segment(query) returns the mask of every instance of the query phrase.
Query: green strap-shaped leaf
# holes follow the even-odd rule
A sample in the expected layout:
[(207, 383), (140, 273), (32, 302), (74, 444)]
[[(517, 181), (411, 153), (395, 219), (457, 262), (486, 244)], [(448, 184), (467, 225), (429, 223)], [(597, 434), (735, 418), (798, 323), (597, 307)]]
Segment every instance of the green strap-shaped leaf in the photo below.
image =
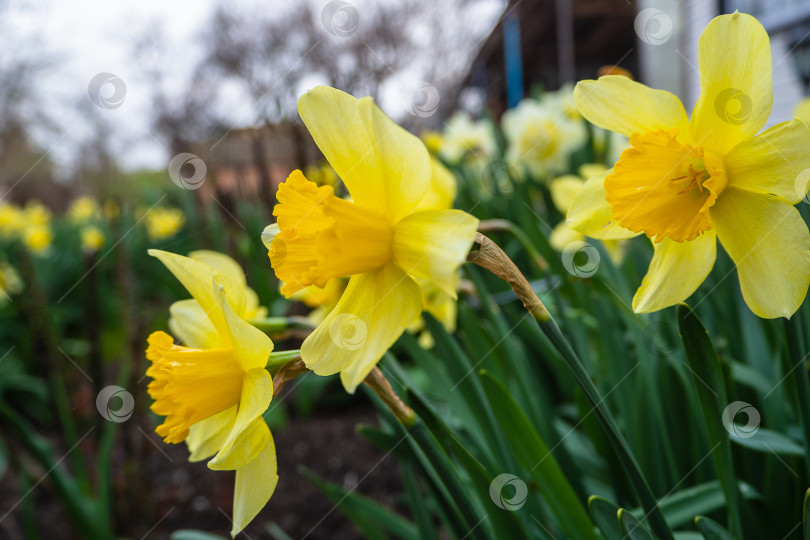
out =
[(629, 511), (625, 509), (620, 509), (617, 513), (618, 522), (624, 538), (628, 540), (656, 540), (656, 538), (649, 529), (648, 529)]
[(588, 500), (588, 507), (595, 523), (602, 533), (606, 540), (623, 540), (624, 535), (617, 520), (617, 516), (620, 508), (612, 502), (598, 496), (591, 496)]
[(762, 428), (757, 428), (754, 433), (744, 427), (733, 424), (731, 427), (730, 439), (737, 444), (756, 451), (769, 454), (776, 454), (790, 456), (804, 456), (804, 446), (796, 442), (787, 436), (775, 431)]
[(808, 489), (805, 494), (803, 503), (802, 522), (803, 538), (806, 540), (810, 540), (810, 519), (808, 519), (808, 513), (810, 510), (810, 489)]
[(728, 431), (723, 423), (723, 415), (728, 402), (721, 366), (708, 333), (699, 319), (686, 304), (680, 304), (678, 310), (678, 321), (688, 362), (693, 375), (694, 385), (697, 392), (710, 445), (710, 450), (726, 500), (729, 524), (729, 528), (738, 536), (742, 533), (740, 498), (735, 477)]
[(498, 419), (500, 429), (511, 447), (519, 464), (532, 477), (561, 528), (569, 537), (586, 540), (597, 538), (592, 522), (551, 452), (522, 410), (516, 403), (504, 385), (490, 374), (483, 371), (481, 378), (488, 399)]
[(699, 516), (695, 518), (695, 524), (700, 532), (706, 540), (735, 540), (734, 536), (715, 521), (703, 516)]

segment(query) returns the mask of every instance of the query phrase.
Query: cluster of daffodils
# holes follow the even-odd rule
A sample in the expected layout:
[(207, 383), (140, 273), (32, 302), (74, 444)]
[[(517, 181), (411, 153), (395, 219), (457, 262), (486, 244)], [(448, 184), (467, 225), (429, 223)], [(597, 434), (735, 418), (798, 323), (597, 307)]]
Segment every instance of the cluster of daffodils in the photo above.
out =
[[(476, 237), (478, 219), (452, 207), (457, 190), (453, 176), (437, 161), (491, 160), (497, 149), (491, 124), (457, 114), (448, 123), (444, 135), (426, 134), (423, 142), (394, 123), (368, 98), (357, 99), (334, 88), (317, 87), (300, 98), (298, 112), (329, 165), (291, 173), (277, 191), (276, 221), (261, 233), (283, 295), (315, 308), (309, 317), (317, 325), (294, 354), (273, 353), (273, 344), (258, 322), (266, 314), (237, 264), (212, 252), (194, 252), (187, 257), (151, 249), (193, 297), (171, 305), (170, 334), (156, 331), (147, 339), (152, 410), (166, 419), (156, 430), (169, 443), (186, 442), (193, 461), (209, 459), (209, 469), (236, 471), (233, 534), (240, 532), (272, 496), (277, 480), (275, 444), (263, 417), (273, 398), (275, 386), (294, 362), (321, 376), (338, 374), (346, 391), (353, 394), (404, 330), (420, 331), (420, 313), (429, 311), (453, 330), (460, 270)], [(584, 119), (619, 136), (613, 140), (621, 153), (613, 168), (590, 164), (574, 175), (559, 176), (548, 184), (553, 201), (566, 220), (554, 229), (549, 242), (559, 249), (586, 236), (602, 240), (617, 263), (629, 238), (643, 234), (653, 243), (655, 254), (632, 304), (637, 313), (663, 309), (689, 297), (712, 270), (718, 239), (735, 262), (745, 302), (761, 317), (790, 317), (805, 297), (810, 281), (810, 233), (794, 205), (807, 193), (807, 182), (796, 182), (810, 166), (810, 127), (796, 119), (758, 134), (771, 109), (770, 48), (766, 32), (751, 16), (736, 14), (712, 20), (700, 40), (701, 97), (690, 120), (676, 96), (649, 88), (621, 75), (608, 75), (535, 101), (526, 100), (503, 118), (509, 156), (535, 175), (549, 177), (567, 169), (566, 159), (585, 141)], [(744, 118), (730, 118), (720, 104), (730, 88), (750, 99), (751, 108)], [(349, 192), (346, 199), (334, 193), (339, 180)]]
[(68, 220), (79, 228), (79, 232), (82, 249), (85, 253), (93, 253), (98, 251), (104, 246), (106, 238), (102, 228), (100, 226), (103, 216), (102, 210), (94, 198), (84, 196), (74, 200), (67, 212)]
[(32, 200), (23, 207), (19, 207), (10, 203), (0, 203), (0, 238), (7, 241), (12, 240), (20, 240), (32, 254), (39, 255), (46, 254), (53, 241), (53, 233), (51, 228), (52, 214), (42, 203)]

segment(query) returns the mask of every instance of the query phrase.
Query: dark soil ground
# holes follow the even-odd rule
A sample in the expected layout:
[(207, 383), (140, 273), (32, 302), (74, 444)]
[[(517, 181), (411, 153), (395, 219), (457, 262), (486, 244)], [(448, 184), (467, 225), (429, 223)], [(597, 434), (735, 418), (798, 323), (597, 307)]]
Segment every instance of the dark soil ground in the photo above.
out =
[[(292, 538), (341, 540), (359, 538), (359, 533), (326, 496), (296, 470), (302, 465), (328, 481), (368, 496), (389, 507), (404, 510), (395, 506), (395, 496), (403, 491), (399, 469), (393, 457), (384, 455), (355, 432), (359, 423), (376, 424), (376, 417), (371, 403), (362, 395), (337, 409), (320, 407), (314, 417), (292, 418), (286, 428), (273, 432), (277, 448), (280, 479), (275, 494), (265, 509), (238, 538), (254, 539), (271, 538), (266, 527), (273, 522)], [(149, 417), (145, 415), (139, 420), (133, 417), (118, 434), (121, 444), (116, 443), (114, 480), (115, 532), (120, 536), (137, 539), (164, 539), (177, 529), (198, 529), (230, 538), (234, 473), (210, 471), (204, 463), (188, 463), (185, 445), (165, 445), (153, 431)], [(82, 538), (81, 532), (72, 527), (53, 492), (48, 477), (34, 466), (32, 484), (41, 480), (27, 496), (33, 503), (33, 518), (41, 539), (65, 539)], [(0, 522), (0, 538), (14, 540), (25, 538), (22, 525), (24, 508), (31, 506), (17, 503), (28, 489), (21, 489), (19, 476), (11, 467), (0, 480), (0, 516), (7, 514)], [(92, 435), (79, 447), (92, 464)]]

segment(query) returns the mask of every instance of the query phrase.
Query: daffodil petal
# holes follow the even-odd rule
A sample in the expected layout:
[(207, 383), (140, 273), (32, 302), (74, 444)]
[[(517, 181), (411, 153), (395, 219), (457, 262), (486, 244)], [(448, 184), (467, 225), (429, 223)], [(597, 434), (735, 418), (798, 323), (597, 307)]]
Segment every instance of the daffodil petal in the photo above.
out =
[(265, 369), (255, 369), (245, 374), (239, 408), (231, 430), (226, 440), (217, 454), (207, 465), (211, 470), (234, 470), (245, 465), (256, 458), (269, 439), (270, 432), (261, 415), (268, 409), (273, 393), (273, 383), (270, 375)]
[(726, 174), (730, 185), (737, 188), (766, 195), (773, 194), (792, 204), (796, 204), (806, 195), (810, 178), (810, 128), (799, 119), (776, 125), (755, 138), (747, 139), (736, 146), (725, 156)]
[(743, 296), (750, 309), (758, 316), (764, 318), (790, 317), (802, 303), (810, 284), (810, 231), (796, 208), (776, 198), (755, 194), (729, 187), (723, 192), (710, 212), (720, 242), (735, 262)]
[(584, 240), (584, 235), (578, 231), (570, 228), (564, 222), (556, 225), (549, 236), (549, 244), (556, 250), (561, 252), (565, 250), (565, 248), (573, 242)]
[(229, 345), (229, 341), (222, 338), (201, 306), (194, 298), (174, 302), (169, 308), (170, 318), (168, 322), (171, 334), (188, 347), (200, 349), (207, 349), (218, 348)]
[(431, 156), (431, 180), (424, 196), (415, 209), (415, 211), (428, 210), (446, 210), (452, 208), (457, 192), (457, 185), (454, 175), (437, 159)]
[(221, 286), (224, 276), (215, 276), (212, 281), (212, 285), (219, 300), (219, 303), (235, 358), (246, 372), (255, 369), (264, 368), (274, 345), (271, 339), (263, 332), (239, 317), (225, 300), (225, 287)]
[(456, 294), (454, 283), (456, 270), (466, 259), (474, 240), (479, 220), (461, 210), (430, 210), (414, 213), (404, 218), (395, 226), (393, 240), (393, 260), (400, 268), (413, 277), (430, 279), (454, 298)]
[(396, 221), (413, 210), (426, 193), (431, 175), (430, 157), (422, 141), (389, 119), (368, 97), (359, 100), (341, 91), (320, 85), (305, 94), (299, 99), (298, 107), (299, 113), (318, 147), (346, 185), (355, 203), (376, 209)]
[(197, 250), (189, 253), (189, 258), (207, 265), (212, 268), (215, 272), (227, 277), (234, 281), (243, 285), (246, 285), (245, 275), (241, 267), (236, 261), (226, 254), (209, 250)]
[(694, 142), (722, 156), (740, 141), (754, 136), (765, 124), (771, 111), (773, 101), (772, 86), (771, 50), (767, 32), (753, 16), (735, 12), (734, 14), (719, 16), (710, 21), (700, 37), (698, 53), (701, 92), (692, 114), (691, 125)]
[(633, 299), (633, 309), (638, 313), (648, 313), (669, 307), (687, 299), (707, 277), (713, 267), (716, 257), (716, 233), (712, 230), (704, 232), (694, 240), (685, 242), (676, 242), (668, 238), (654, 244), (655, 251), (647, 273)]
[(549, 186), (549, 191), (551, 195), (552, 201), (559, 212), (565, 214), (579, 191), (583, 188), (584, 182), (581, 178), (575, 175), (563, 175), (552, 180)]
[(342, 381), (347, 391), (352, 394), (368, 373), (407, 327), (419, 316), (422, 306), (419, 286), (395, 264), (390, 263), (377, 271), (353, 276), (350, 280), (346, 290), (335, 308), (309, 337), (302, 344), (301, 355), (308, 368), (320, 375), (329, 375), (342, 371)]
[(234, 406), (190, 426), (189, 433), (185, 441), (190, 452), (189, 461), (194, 462), (205, 460), (218, 452), (226, 441), (237, 415), (237, 406)]
[(260, 454), (252, 461), (236, 470), (234, 496), (232, 536), (236, 535), (240, 532), (251, 522), (267, 503), (275, 490), (278, 481), (276, 451), (275, 445), (272, 437), (268, 430), (269, 438)]
[(619, 226), (613, 217), (610, 206), (605, 199), (606, 192), (604, 188), (604, 182), (607, 175), (613, 172), (612, 169), (595, 176), (586, 181), (569, 206), (565, 222), (568, 227), (592, 238), (606, 240), (632, 238), (640, 234)]
[[(202, 263), (180, 255), (160, 250), (150, 249), (147, 253), (159, 259), (182, 284), (199, 304), (214, 326), (221, 335), (227, 335), (225, 322), (221, 310), (217, 305), (219, 301), (212, 288), (211, 282), (214, 272), (210, 267)], [(223, 278), (222, 283), (226, 288), (225, 293), (229, 303), (236, 312), (243, 312), (245, 300), (242, 288), (237, 284), (227, 278)]]
[(664, 129), (679, 128), (683, 134), (688, 131), (688, 121), (683, 105), (676, 96), (666, 91), (653, 89), (620, 75), (607, 75), (595, 80), (587, 80), (577, 83), (574, 92), (574, 99), (580, 113), (588, 120), (599, 127), (622, 134), (628, 137), (634, 133), (652, 131), (656, 129)]

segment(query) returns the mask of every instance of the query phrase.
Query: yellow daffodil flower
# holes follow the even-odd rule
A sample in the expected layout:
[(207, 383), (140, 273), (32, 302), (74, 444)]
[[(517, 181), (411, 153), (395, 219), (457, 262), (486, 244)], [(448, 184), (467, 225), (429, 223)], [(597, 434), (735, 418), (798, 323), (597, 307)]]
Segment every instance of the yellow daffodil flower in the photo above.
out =
[[(607, 168), (600, 164), (585, 164), (580, 167), (578, 175), (565, 175), (556, 178), (548, 185), (554, 206), (565, 216), (569, 213), (569, 209), (588, 179), (599, 176), (602, 182), (608, 173)], [(549, 237), (549, 243), (556, 250), (562, 252), (575, 242), (585, 242), (586, 235), (570, 227), (565, 220), (555, 226)], [(616, 266), (622, 263), (626, 243), (622, 240), (609, 240), (602, 240), (606, 250)]]
[(321, 376), (340, 372), (344, 387), (352, 393), (396, 339), (418, 317), (422, 309), (421, 292), (415, 278), (429, 279), (455, 298), (454, 277), (458, 266), (464, 261), (474, 239), (478, 220), (459, 210), (418, 210), (418, 206), (428, 191), (432, 173), (429, 154), (421, 141), (391, 121), (369, 98), (358, 99), (329, 87), (317, 87), (299, 99), (299, 114), (319, 147), (347, 187), (353, 203), (336, 197), (330, 186), (317, 186), (295, 170), (278, 190), (277, 223), (265, 230), (265, 240), (271, 240), (268, 253), (277, 276), (284, 284), (282, 290), (286, 297), (312, 284), (323, 288), (331, 278), (351, 276), (347, 288), (334, 310), (302, 344), (301, 357), (310, 369)]
[(41, 226), (50, 225), (52, 217), (51, 211), (39, 201), (33, 200), (27, 203), (23, 211), (23, 218), (27, 226)]
[(806, 97), (798, 102), (793, 111), (795, 117), (800, 119), (806, 123), (806, 124), (810, 125), (810, 97)]
[(425, 131), (420, 134), (420, 137), (428, 150), (432, 155), (438, 155), (442, 147), (443, 143), (443, 137), (441, 133), (436, 131)]
[(571, 154), (584, 145), (587, 135), (584, 123), (578, 118), (571, 119), (563, 109), (555, 107), (555, 103), (550, 104), (528, 98), (523, 100), (514, 108), (504, 113), (501, 123), (503, 133), (507, 141), (506, 161), (515, 166), (523, 166), (536, 178), (544, 178), (549, 174), (558, 173), (568, 168), (568, 162)]
[(96, 201), (92, 197), (84, 196), (77, 199), (73, 202), (68, 210), (68, 217), (73, 223), (83, 224), (96, 219), (100, 216), (101, 211)]
[(577, 213), (569, 209), (569, 225), (592, 237), (603, 238), (599, 233), (617, 234), (616, 224), (632, 232), (643, 233), (654, 241), (655, 252), (649, 270), (632, 302), (635, 312), (652, 312), (683, 301), (694, 292), (713, 267), (718, 239), (735, 263), (744, 299), (753, 312), (762, 318), (789, 317), (798, 309), (810, 285), (810, 233), (795, 205), (807, 193), (810, 129), (799, 119), (779, 124), (758, 135), (772, 109), (771, 51), (768, 35), (758, 21), (749, 15), (738, 13), (713, 18), (699, 39), (700, 95), (690, 120), (680, 100), (668, 92), (652, 89), (621, 76), (603, 76), (599, 80), (579, 82), (574, 96), (582, 116), (598, 126), (621, 133), (631, 139), (632, 148), (625, 150), (610, 175), (583, 188)]
[(82, 228), (81, 233), (81, 240), (82, 250), (88, 253), (94, 253), (103, 247), (105, 242), (105, 237), (103, 232), (98, 227), (92, 226), (87, 226)]
[(191, 453), (189, 461), (199, 461), (214, 456), (207, 464), (211, 470), (236, 470), (232, 536), (237, 534), (255, 517), (272, 495), (278, 480), (275, 447), (271, 433), (262, 416), (273, 398), (273, 380), (265, 367), (274, 346), (270, 338), (241, 318), (245, 302), (244, 290), (240, 285), (201, 262), (164, 251), (150, 250), (150, 254), (160, 259), (187, 289), (201, 308), (208, 322), (203, 328), (183, 336), (184, 346), (176, 345), (171, 335), (159, 331), (149, 335), (146, 356), (152, 363), (146, 374), (153, 379), (147, 391), (154, 400), (152, 410), (166, 419), (155, 431), (169, 443), (186, 442)]
[(26, 228), (23, 233), (23, 241), (26, 247), (34, 254), (41, 255), (47, 252), (53, 241), (53, 237), (51, 229), (48, 224), (34, 224)]
[[(260, 306), (258, 295), (247, 284), (244, 272), (237, 262), (228, 256), (218, 252), (206, 250), (200, 250), (189, 253), (188, 258), (205, 265), (212, 271), (228, 278), (234, 286), (238, 288), (244, 300), (234, 304), (232, 308), (241, 319), (248, 321), (267, 317), (267, 308)], [(193, 298), (174, 302), (169, 309), (170, 313), (169, 326), (172, 333), (183, 343), (189, 343), (189, 339), (195, 343), (206, 343), (205, 336), (216, 336), (215, 330), (200, 303)]]
[(165, 208), (157, 207), (148, 212), (144, 218), (148, 236), (151, 241), (161, 240), (172, 236), (180, 230), (185, 222), (185, 217), (183, 213), (180, 209), (172, 208)]
[(328, 185), (333, 186), (337, 183), (339, 179), (333, 168), (327, 163), (323, 163), (320, 165), (313, 165), (306, 167), (304, 173), (307, 178), (318, 185)]

